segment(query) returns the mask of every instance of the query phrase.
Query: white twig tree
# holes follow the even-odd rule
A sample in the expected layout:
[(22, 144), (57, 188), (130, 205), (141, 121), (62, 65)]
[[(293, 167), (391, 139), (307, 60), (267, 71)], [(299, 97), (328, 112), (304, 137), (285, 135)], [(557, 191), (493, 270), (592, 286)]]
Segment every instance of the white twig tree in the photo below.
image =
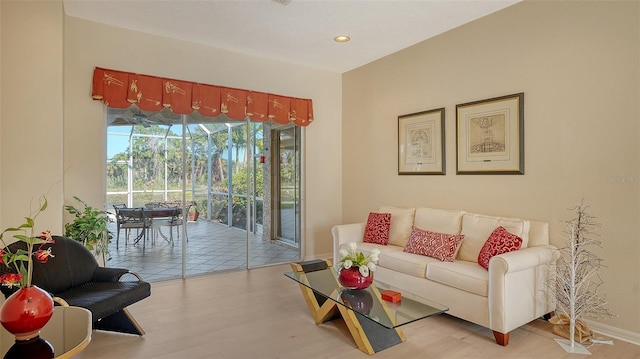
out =
[(567, 246), (559, 249), (561, 254), (552, 272), (552, 279), (547, 285), (547, 289), (554, 291), (557, 304), (557, 310), (566, 315), (570, 319), (569, 337), (571, 349), (576, 346), (575, 339), (576, 321), (585, 317), (596, 319), (614, 316), (606, 306), (606, 299), (598, 291), (603, 282), (598, 273), (603, 264), (603, 260), (597, 256), (590, 250), (594, 247), (602, 247), (602, 242), (598, 240), (596, 230), (602, 225), (596, 222), (596, 217), (587, 212), (589, 206), (584, 206), (584, 198), (582, 203), (571, 209), (577, 216), (564, 222), (565, 227)]

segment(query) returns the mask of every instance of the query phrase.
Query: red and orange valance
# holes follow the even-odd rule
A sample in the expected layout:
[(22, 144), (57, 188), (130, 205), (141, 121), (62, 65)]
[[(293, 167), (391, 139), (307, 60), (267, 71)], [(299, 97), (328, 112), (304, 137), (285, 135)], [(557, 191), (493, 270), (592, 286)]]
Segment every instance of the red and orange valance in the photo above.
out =
[(235, 120), (244, 120), (248, 115), (252, 121), (264, 122), (270, 119), (280, 124), (294, 123), (299, 126), (308, 126), (313, 120), (312, 100), (277, 95), (266, 93), (184, 81), (112, 70), (100, 68), (94, 68), (92, 96), (94, 100), (101, 100), (105, 105), (115, 108), (126, 108), (134, 104), (142, 110), (149, 111), (159, 111), (165, 107), (177, 114), (189, 114), (197, 110), (202, 116), (215, 117), (224, 114), (228, 117)]

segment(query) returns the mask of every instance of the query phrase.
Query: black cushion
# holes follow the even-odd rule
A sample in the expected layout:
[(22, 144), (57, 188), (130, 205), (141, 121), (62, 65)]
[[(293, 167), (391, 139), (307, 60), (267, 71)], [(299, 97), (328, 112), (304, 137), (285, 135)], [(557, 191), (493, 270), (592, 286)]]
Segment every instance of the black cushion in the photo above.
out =
[(56, 293), (57, 296), (63, 299), (71, 306), (76, 306), (86, 308), (92, 312), (94, 322), (118, 311), (144, 298), (150, 296), (150, 284), (143, 281), (138, 281), (134, 282), (89, 282), (61, 293)]

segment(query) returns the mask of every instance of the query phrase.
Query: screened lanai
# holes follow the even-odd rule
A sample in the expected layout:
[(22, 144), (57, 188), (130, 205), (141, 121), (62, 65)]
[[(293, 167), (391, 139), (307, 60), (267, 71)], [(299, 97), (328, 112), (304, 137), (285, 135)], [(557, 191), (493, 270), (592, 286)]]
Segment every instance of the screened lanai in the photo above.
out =
[(163, 227), (159, 219), (150, 219), (158, 224), (150, 227), (144, 239), (135, 240), (139, 232), (132, 230), (127, 241), (125, 230), (120, 230), (120, 240), (111, 242), (109, 266), (123, 266), (139, 272), (149, 280), (159, 280), (218, 271), (242, 269), (292, 261), (300, 258), (301, 243), (300, 234), (300, 205), (301, 129), (295, 126), (270, 123), (232, 120), (223, 114), (215, 118), (202, 116), (196, 112), (186, 115), (175, 114), (167, 108), (157, 111), (143, 111), (134, 105), (126, 109), (106, 108), (107, 126), (106, 196), (107, 209), (113, 216), (112, 230), (116, 239), (115, 206), (148, 209), (167, 205), (179, 207), (181, 212), (180, 225)]

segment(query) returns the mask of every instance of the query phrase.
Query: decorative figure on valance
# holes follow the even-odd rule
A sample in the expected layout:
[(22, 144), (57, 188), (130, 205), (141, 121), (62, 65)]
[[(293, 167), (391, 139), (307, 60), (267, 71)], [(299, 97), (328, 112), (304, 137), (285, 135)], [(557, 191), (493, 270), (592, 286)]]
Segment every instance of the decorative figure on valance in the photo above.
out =
[(289, 97), (272, 94), (191, 82), (137, 74), (100, 68), (94, 68), (92, 96), (94, 100), (100, 100), (109, 107), (122, 109), (127, 108), (134, 104), (142, 110), (149, 111), (160, 111), (165, 107), (177, 114), (189, 114), (196, 111), (203, 116), (214, 117), (224, 114), (228, 117), (235, 120), (244, 120), (248, 115), (252, 121), (264, 122), (270, 119), (279, 124), (293, 123), (299, 126), (308, 126), (313, 120), (312, 100)]

